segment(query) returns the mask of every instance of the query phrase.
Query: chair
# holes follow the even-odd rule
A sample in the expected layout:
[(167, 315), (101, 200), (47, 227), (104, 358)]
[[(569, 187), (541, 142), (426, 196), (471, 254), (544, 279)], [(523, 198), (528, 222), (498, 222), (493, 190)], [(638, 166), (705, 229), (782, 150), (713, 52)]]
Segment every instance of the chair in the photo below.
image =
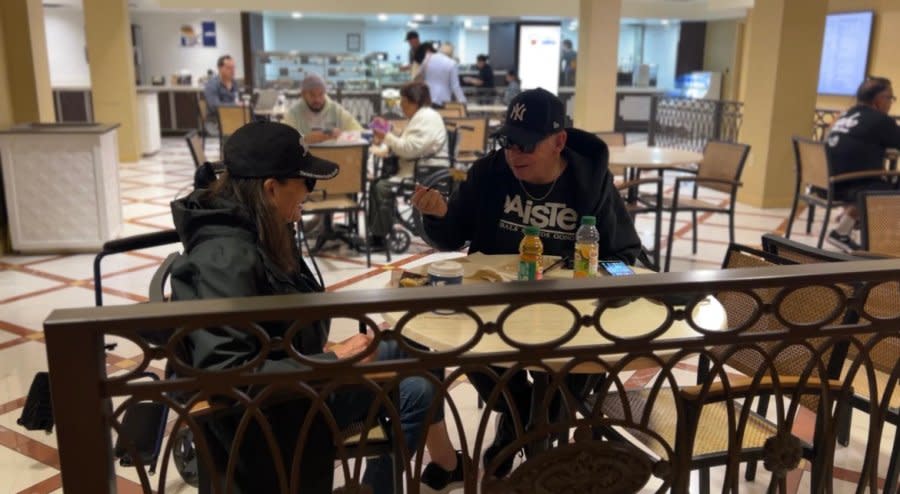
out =
[[(626, 210), (634, 222), (636, 215), (650, 213), (655, 214), (654, 241), (654, 247), (652, 251), (653, 259), (653, 265), (648, 267), (654, 271), (659, 271), (662, 218), (663, 190), (663, 179), (659, 177), (655, 178), (635, 179), (616, 184), (615, 186), (625, 202)], [(647, 185), (650, 184), (656, 184), (656, 196), (655, 200), (648, 204), (640, 201), (630, 200), (632, 190), (636, 190), (642, 185)]]
[(218, 118), (220, 142), (220, 154), (224, 149), (224, 145), (227, 138), (235, 132), (239, 128), (251, 121), (250, 109), (248, 106), (236, 105), (223, 105), (218, 108)]
[[(466, 116), (465, 107), (455, 106), (449, 106), (446, 105), (442, 108), (437, 108), (436, 111), (445, 119), (450, 119), (463, 118)], [(453, 105), (452, 103), (448, 105)]]
[(185, 135), (185, 140), (189, 149), (190, 153), (195, 165), (195, 169), (200, 167), (203, 163), (207, 162), (207, 158), (205, 154), (205, 149), (203, 143), (203, 139), (198, 131), (194, 130)]
[(457, 132), (457, 138), (455, 144), (455, 162), (468, 165), (484, 156), (487, 147), (488, 139), (488, 135), (487, 128), (488, 122), (486, 118), (470, 118), (444, 119), (450, 125), (455, 125)]
[(468, 116), (467, 112), (467, 108), (465, 103), (457, 102), (448, 102), (443, 105), (443, 109), (445, 110), (458, 112), (460, 118), (465, 118)]
[[(765, 234), (762, 238), (763, 247), (765, 251), (803, 264), (860, 260), (860, 257), (816, 248), (771, 234)], [(895, 338), (885, 340), (874, 346), (869, 353), (875, 372), (878, 396), (885, 396), (885, 386), (900, 354), (900, 342)], [(887, 421), (897, 426), (897, 436), (890, 460), (886, 486), (896, 486), (900, 469), (900, 391), (895, 391), (891, 398), (887, 412)], [(864, 372), (860, 369), (854, 376), (853, 381), (854, 394), (850, 400), (850, 406), (870, 414), (871, 408), (869, 389), (870, 385)], [(872, 290), (865, 304), (866, 311), (874, 314), (887, 313), (892, 304), (896, 306), (897, 301), (892, 299), (884, 290)], [(849, 443), (849, 438), (852, 414), (847, 413), (844, 422), (840, 424), (838, 441), (845, 446)], [(857, 348), (851, 345), (848, 350), (847, 356), (851, 362), (857, 355)], [(844, 292), (857, 291), (860, 287), (847, 287)], [(861, 340), (865, 344), (869, 339), (862, 335)], [(849, 370), (850, 362), (846, 362), (844, 371)], [(884, 492), (892, 492), (889, 488)]]
[(202, 138), (202, 142), (205, 146), (205, 140), (207, 136), (206, 123), (209, 117), (208, 112), (208, 105), (202, 92), (197, 93), (198, 122), (198, 127), (197, 129)]
[[(729, 242), (734, 244), (734, 217), (737, 189), (742, 185), (740, 179), (750, 149), (750, 145), (710, 140), (704, 150), (702, 162), (692, 176), (680, 176), (675, 179), (674, 195), (670, 198), (664, 196), (662, 210), (670, 213), (670, 222), (664, 271), (669, 271), (675, 232), (676, 217), (678, 212), (691, 212), (692, 217), (692, 253), (697, 254), (697, 213), (701, 212), (729, 214)], [(697, 199), (699, 184), (729, 194), (728, 205), (723, 207), (711, 202)], [(692, 196), (688, 198), (681, 197), (681, 184), (693, 182)], [(641, 195), (641, 200), (646, 202), (649, 197)], [(654, 198), (649, 198), (651, 204)]]
[(173, 244), (180, 244), (180, 239), (176, 230), (164, 230), (164, 231), (148, 233), (109, 241), (104, 244), (101, 251), (94, 257), (93, 268), (95, 299), (95, 303), (98, 307), (103, 305), (102, 275), (101, 263), (104, 258), (110, 255)]
[[(691, 455), (690, 469), (700, 469), (700, 493), (709, 493), (709, 467), (727, 464), (734, 459), (729, 450), (730, 436), (733, 432), (728, 429), (728, 407), (734, 407), (735, 417), (740, 417), (746, 406), (753, 406), (754, 397), (770, 396), (775, 390), (772, 379), (767, 377), (768, 367), (763, 357), (756, 352), (740, 351), (728, 354), (730, 347), (711, 347), (710, 355), (744, 374), (747, 378), (729, 378), (729, 388), (713, 381), (702, 358), (698, 371), (698, 385), (681, 387), (677, 392), (659, 392), (655, 397), (649, 388), (624, 392), (633, 417), (645, 417), (647, 428), (656, 432), (673, 447), (675, 456)], [(781, 392), (786, 398), (800, 392), (799, 400), (805, 406), (819, 412), (817, 418), (827, 415), (821, 411), (831, 409), (817, 395), (827, 385), (830, 394), (840, 392), (843, 384), (829, 376), (826, 381), (814, 370), (806, 382), (800, 378), (809, 362), (807, 352), (800, 345), (787, 347), (773, 358), (771, 371), (778, 376)], [(768, 421), (764, 415), (750, 412), (747, 416), (737, 453), (739, 463), (762, 460), (766, 443), (777, 431), (777, 425)], [(760, 251), (731, 243), (723, 265), (726, 269), (760, 267), (783, 264), (787, 261)], [(827, 313), (830, 306), (828, 297), (819, 297), (816, 288), (796, 292), (789, 308), (793, 320), (805, 314)], [(802, 456), (812, 461), (813, 492), (819, 492), (817, 483), (824, 471), (826, 458), (821, 452), (824, 430), (818, 419), (812, 444), (800, 440)], [(758, 309), (749, 297), (727, 292), (716, 295), (724, 307), (729, 321), (744, 321)], [(623, 399), (618, 392), (611, 392), (604, 397), (601, 405), (604, 413), (614, 419), (625, 419)], [(760, 316), (746, 331), (751, 332), (782, 331), (782, 326), (773, 314), (767, 313)], [(662, 458), (667, 455), (664, 446), (651, 437), (638, 433), (631, 433), (635, 438)], [(777, 289), (769, 288), (753, 290), (763, 303), (773, 302)], [(839, 351), (827, 351), (820, 355), (830, 370), (834, 360), (843, 358)], [(690, 472), (678, 472), (686, 488)], [(762, 377), (756, 390), (750, 383), (754, 377)], [(687, 420), (679, 427), (679, 417)], [(773, 343), (762, 347), (775, 348)], [(685, 431), (684, 436), (677, 434), (679, 430)], [(744, 404), (736, 402), (743, 397)]]
[(870, 191), (859, 194), (858, 201), (858, 208), (861, 220), (861, 246), (863, 250), (872, 253), (896, 257), (900, 257), (900, 191)]
[(304, 206), (304, 213), (313, 214), (321, 214), (325, 220), (325, 227), (323, 233), (317, 240), (314, 250), (318, 251), (328, 238), (341, 238), (345, 232), (336, 232), (330, 215), (340, 212), (348, 214), (348, 227), (358, 233), (358, 213), (363, 212), (364, 228), (367, 232), (364, 239), (367, 262), (367, 266), (371, 267), (371, 251), (368, 236), (367, 215), (366, 184), (368, 144), (354, 144), (339, 146), (310, 146), (309, 150), (314, 156), (334, 162), (339, 166), (340, 172), (334, 179), (319, 182), (318, 190), (323, 192), (322, 199), (314, 202), (307, 202)]
[(837, 200), (835, 196), (835, 186), (843, 182), (869, 178), (883, 178), (900, 176), (900, 172), (884, 170), (874, 170), (841, 174), (833, 173), (832, 166), (827, 157), (824, 143), (796, 136), (792, 138), (795, 157), (795, 194), (785, 233), (785, 237), (789, 238), (797, 211), (798, 204), (801, 200), (808, 205), (807, 227), (806, 231), (810, 234), (816, 206), (825, 207), (825, 214), (823, 224), (819, 236), (817, 247), (821, 248), (827, 231), (832, 208), (836, 206), (847, 206), (851, 203)]

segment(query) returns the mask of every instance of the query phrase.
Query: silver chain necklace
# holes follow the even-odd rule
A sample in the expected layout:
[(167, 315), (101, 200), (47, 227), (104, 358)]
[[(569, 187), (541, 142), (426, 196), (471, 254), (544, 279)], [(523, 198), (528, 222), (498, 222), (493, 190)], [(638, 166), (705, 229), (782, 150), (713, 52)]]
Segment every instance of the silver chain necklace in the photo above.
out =
[[(553, 191), (560, 177), (562, 176), (563, 172), (561, 171), (554, 180), (551, 184), (550, 188), (544, 196), (538, 197), (532, 196), (523, 183), (520, 179), (516, 179), (519, 183), (522, 190), (529, 199), (533, 201), (542, 201), (546, 199)], [(559, 167), (562, 168), (562, 165)]]

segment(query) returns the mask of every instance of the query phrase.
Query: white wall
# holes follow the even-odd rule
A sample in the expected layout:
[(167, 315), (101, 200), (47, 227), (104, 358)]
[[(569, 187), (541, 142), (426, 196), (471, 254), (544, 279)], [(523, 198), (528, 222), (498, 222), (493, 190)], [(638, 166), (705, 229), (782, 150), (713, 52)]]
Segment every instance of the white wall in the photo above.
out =
[(89, 87), (91, 83), (89, 67), (86, 57), (86, 43), (84, 29), (84, 17), (82, 11), (73, 9), (45, 8), (44, 12), (46, 37), (51, 87), (68, 86), (84, 86)]
[[(235, 61), (237, 78), (243, 78), (243, 60), (240, 16), (238, 12), (229, 13), (177, 12), (133, 12), (131, 16), (132, 23), (140, 25), (142, 30), (145, 73), (148, 79), (165, 75), (168, 82), (172, 74), (184, 69), (188, 70), (193, 76), (195, 83), (198, 77), (205, 75), (209, 68), (215, 71), (217, 58), (224, 54), (229, 54)], [(206, 47), (200, 46), (184, 47), (180, 46), (180, 29), (182, 25), (189, 24), (199, 29), (202, 21), (216, 21), (217, 47)]]
[(466, 46), (465, 57), (460, 59), (463, 64), (474, 64), (478, 55), (481, 54), (489, 54), (489, 34), (487, 31), (475, 30), (467, 30), (465, 33), (465, 44)]
[(646, 26), (645, 31), (643, 58), (644, 63), (657, 65), (657, 87), (664, 89), (672, 89), (675, 85), (675, 74), (678, 44), (680, 36), (680, 24), (674, 24), (666, 26)]

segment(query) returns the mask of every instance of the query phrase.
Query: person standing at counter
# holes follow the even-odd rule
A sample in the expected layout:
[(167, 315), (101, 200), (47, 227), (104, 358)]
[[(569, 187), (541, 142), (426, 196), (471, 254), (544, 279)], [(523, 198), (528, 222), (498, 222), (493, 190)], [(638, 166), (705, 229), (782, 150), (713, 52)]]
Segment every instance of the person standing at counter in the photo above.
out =
[(218, 107), (225, 105), (234, 105), (238, 103), (239, 99), (239, 90), (234, 80), (235, 68), (235, 63), (231, 56), (226, 54), (218, 58), (217, 62), (218, 74), (210, 78), (204, 89), (204, 96), (207, 106), (207, 120), (205, 123), (208, 135), (218, 135)]
[(441, 106), (448, 102), (455, 100), (462, 103), (467, 101), (460, 85), (458, 66), (452, 59), (441, 53), (437, 53), (431, 43), (425, 43), (420, 45), (416, 52), (415, 60), (420, 66), (419, 72), (416, 79), (424, 82), (429, 88), (433, 104)]
[(298, 130), (304, 137), (306, 144), (315, 144), (336, 138), (344, 131), (355, 131), (362, 130), (362, 126), (348, 111), (339, 104), (330, 99), (327, 94), (325, 81), (318, 74), (310, 74), (301, 82), (301, 99), (290, 108), (286, 114), (284, 122)]
[(417, 75), (418, 69), (418, 65), (415, 60), (416, 51), (421, 45), (420, 37), (417, 31), (408, 31), (406, 34), (405, 40), (409, 45), (410, 48), (407, 65), (402, 66), (400, 70), (403, 71), (410, 71), (413, 78)]
[(567, 39), (563, 41), (562, 45), (563, 47), (561, 55), (561, 86), (574, 86), (575, 82), (575, 74), (576, 68), (577, 52), (574, 50), (572, 41)]
[(476, 66), (478, 70), (478, 77), (467, 77), (465, 82), (481, 88), (495, 88), (494, 79), (494, 75), (492, 67), (488, 63), (488, 56), (480, 53), (477, 57)]

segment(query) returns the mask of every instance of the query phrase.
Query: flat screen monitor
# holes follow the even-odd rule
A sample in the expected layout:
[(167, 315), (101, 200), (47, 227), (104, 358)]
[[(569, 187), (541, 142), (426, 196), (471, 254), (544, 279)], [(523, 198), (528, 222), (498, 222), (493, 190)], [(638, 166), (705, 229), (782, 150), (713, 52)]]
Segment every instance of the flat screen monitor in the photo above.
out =
[(559, 24), (518, 24), (518, 55), (517, 66), (522, 89), (532, 89), (540, 87), (554, 94), (558, 93), (561, 64), (561, 28)]
[(855, 95), (857, 88), (866, 76), (874, 14), (870, 11), (829, 14), (826, 18), (826, 25), (820, 67), (818, 90), (819, 94), (840, 95)]

